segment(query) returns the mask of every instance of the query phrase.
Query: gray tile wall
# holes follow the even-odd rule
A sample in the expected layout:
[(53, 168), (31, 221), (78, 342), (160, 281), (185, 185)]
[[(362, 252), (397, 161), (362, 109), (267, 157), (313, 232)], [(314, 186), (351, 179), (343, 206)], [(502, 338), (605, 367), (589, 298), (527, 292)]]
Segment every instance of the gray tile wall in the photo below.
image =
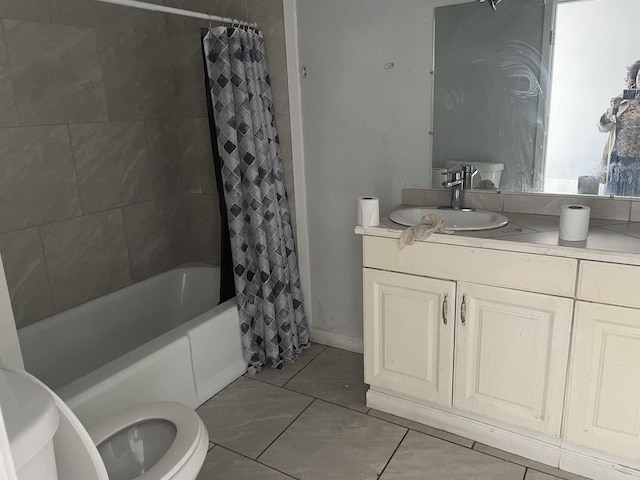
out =
[[(203, 84), (199, 31), (207, 22), (100, 3), (93, 0), (0, 0), (0, 246), (18, 328), (188, 261), (219, 263), (219, 239), (220, 223)], [(292, 195), (290, 131), (284, 46), (282, 0), (145, 0), (152, 3), (257, 21), (265, 32), (272, 81), (288, 180)]]

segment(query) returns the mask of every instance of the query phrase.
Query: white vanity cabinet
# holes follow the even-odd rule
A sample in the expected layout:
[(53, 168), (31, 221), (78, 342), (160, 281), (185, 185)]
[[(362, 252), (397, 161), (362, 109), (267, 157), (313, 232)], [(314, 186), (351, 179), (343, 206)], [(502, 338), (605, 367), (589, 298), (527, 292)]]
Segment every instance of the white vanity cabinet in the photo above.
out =
[(640, 462), (640, 267), (593, 262), (581, 262), (574, 322), (574, 329), (564, 436), (567, 442)]
[(366, 397), (369, 406), (488, 444), (568, 471), (596, 479), (626, 480), (640, 476), (640, 266), (625, 264), (627, 258), (637, 263), (637, 259), (624, 255), (558, 250), (556, 255), (543, 249), (522, 251), (474, 246), (478, 240), (451, 245), (437, 242), (417, 242), (400, 250), (396, 238), (363, 236), (365, 381), (371, 385)]
[(577, 260), (420, 242), (399, 251), (396, 239), (364, 236), (364, 304), (365, 380), (373, 390), (400, 396), (473, 417), (495, 419), (500, 425), (514, 425), (559, 438), (560, 433), (573, 304), (573, 296), (577, 264)]

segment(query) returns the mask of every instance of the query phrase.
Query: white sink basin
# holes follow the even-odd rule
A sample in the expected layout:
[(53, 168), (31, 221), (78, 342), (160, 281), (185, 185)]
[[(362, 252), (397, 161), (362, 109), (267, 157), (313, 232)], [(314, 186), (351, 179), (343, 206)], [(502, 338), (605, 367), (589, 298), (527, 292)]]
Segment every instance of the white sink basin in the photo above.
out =
[(436, 207), (409, 207), (394, 211), (390, 215), (390, 219), (396, 223), (407, 226), (412, 226), (420, 224), (423, 216), (429, 214), (437, 214), (444, 220), (446, 228), (456, 231), (483, 230), (498, 228), (507, 224), (509, 220), (503, 215), (489, 211), (477, 210), (463, 210), (439, 209)]

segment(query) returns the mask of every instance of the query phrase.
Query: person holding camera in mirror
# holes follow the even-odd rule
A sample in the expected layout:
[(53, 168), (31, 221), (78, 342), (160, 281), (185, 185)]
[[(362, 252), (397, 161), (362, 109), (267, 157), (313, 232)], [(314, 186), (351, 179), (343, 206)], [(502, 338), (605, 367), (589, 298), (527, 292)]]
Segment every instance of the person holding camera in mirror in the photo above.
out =
[(627, 86), (622, 95), (611, 98), (611, 106), (600, 118), (598, 124), (600, 131), (609, 133), (601, 165), (601, 183), (605, 183), (605, 194), (620, 196), (640, 196), (640, 59), (628, 67), (626, 79)]

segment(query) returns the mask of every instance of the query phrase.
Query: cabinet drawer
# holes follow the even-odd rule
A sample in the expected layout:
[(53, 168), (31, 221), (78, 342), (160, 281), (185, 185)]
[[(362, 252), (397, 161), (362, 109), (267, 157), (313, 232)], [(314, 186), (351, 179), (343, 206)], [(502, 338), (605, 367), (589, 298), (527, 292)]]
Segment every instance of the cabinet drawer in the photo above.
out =
[(419, 242), (400, 250), (397, 239), (363, 236), (363, 251), (364, 263), (366, 267), (432, 277), (470, 282), (569, 297), (574, 295), (578, 260), (566, 258), (486, 249)]
[(636, 266), (586, 261), (581, 261), (580, 268), (577, 296), (579, 300), (583, 300), (640, 308), (640, 295), (638, 295), (638, 284), (640, 284), (640, 267)]

